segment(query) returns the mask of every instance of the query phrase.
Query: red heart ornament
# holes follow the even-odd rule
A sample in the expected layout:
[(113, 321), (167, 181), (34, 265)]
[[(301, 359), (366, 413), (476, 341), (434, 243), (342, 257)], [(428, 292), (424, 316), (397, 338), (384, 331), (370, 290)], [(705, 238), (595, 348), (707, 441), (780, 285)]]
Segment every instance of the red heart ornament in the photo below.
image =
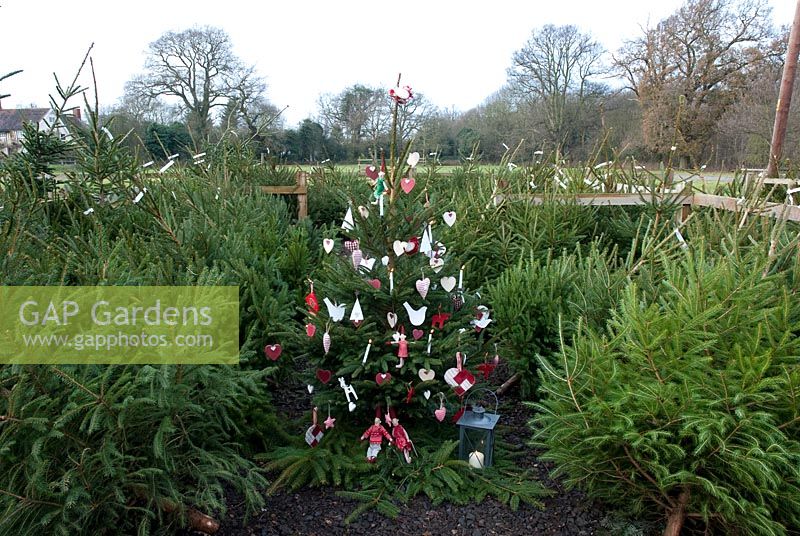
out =
[(409, 194), (413, 189), (415, 185), (415, 180), (412, 178), (403, 178), (401, 181), (401, 187), (403, 191), (407, 194)]
[(379, 386), (390, 381), (392, 377), (390, 373), (386, 372), (388, 373), (380, 373), (376, 374), (375, 379), (376, 382)]
[(367, 281), (368, 284), (377, 290), (381, 289), (381, 281), (378, 279), (372, 279)]
[(316, 295), (313, 290), (305, 297), (305, 301), (308, 307), (311, 314), (316, 314), (319, 310), (319, 304)]
[(376, 180), (378, 176), (379, 171), (375, 166), (369, 165), (365, 167), (365, 173), (367, 177), (373, 180)]
[(282, 349), (280, 344), (276, 344), (272, 345), (266, 345), (264, 349), (265, 354), (270, 360), (274, 361), (278, 359), (281, 354)]
[(412, 334), (414, 340), (418, 340), (423, 337), (424, 333), (424, 331), (420, 329), (413, 329)]
[(308, 324), (304, 327), (306, 328), (306, 333), (308, 337), (313, 337), (316, 331), (316, 326), (313, 324)]
[(332, 377), (332, 372), (329, 370), (322, 369), (318, 369), (316, 373), (316, 377), (324, 384), (328, 383)]

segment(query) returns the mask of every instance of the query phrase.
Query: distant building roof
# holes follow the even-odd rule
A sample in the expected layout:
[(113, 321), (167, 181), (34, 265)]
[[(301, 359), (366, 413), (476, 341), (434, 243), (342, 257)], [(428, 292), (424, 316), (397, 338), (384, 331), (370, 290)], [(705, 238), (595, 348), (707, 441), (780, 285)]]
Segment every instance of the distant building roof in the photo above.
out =
[(49, 108), (23, 108), (21, 109), (0, 109), (0, 132), (18, 131), (22, 130), (23, 123), (29, 122), (38, 124), (45, 116), (49, 112)]

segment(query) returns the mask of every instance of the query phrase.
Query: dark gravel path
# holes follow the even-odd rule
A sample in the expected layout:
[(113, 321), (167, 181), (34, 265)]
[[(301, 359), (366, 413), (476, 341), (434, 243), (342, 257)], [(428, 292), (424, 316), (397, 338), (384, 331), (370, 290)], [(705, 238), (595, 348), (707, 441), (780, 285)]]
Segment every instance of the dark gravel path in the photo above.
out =
[[(516, 512), (490, 498), (481, 503), (464, 506), (445, 504), (434, 507), (426, 497), (417, 497), (405, 508), (397, 519), (388, 519), (373, 511), (366, 512), (349, 525), (344, 525), (344, 519), (357, 506), (357, 502), (338, 497), (332, 489), (305, 489), (294, 492), (280, 493), (269, 498), (267, 508), (259, 515), (244, 522), (243, 508), (239, 499), (232, 495), (229, 499), (229, 510), (222, 522), (218, 536), (261, 535), (359, 535), (382, 536), (414, 535), (429, 536), (450, 535), (455, 536), (502, 535), (506, 536), (525, 535), (612, 535), (618, 531), (603, 527), (608, 520), (607, 513), (600, 505), (595, 504), (578, 491), (566, 491), (559, 482), (550, 479), (548, 466), (537, 459), (535, 451), (529, 450), (517, 460), (521, 467), (532, 468), (544, 485), (555, 492), (553, 496), (543, 500), (544, 508), (540, 509), (523, 504)], [(507, 443), (524, 444), (528, 439), (530, 411), (520, 403), (517, 393), (512, 390), (506, 396), (502, 411), (505, 424), (500, 432)], [(300, 416), (307, 405), (307, 397), (300, 394), (296, 398), (290, 395), (274, 401), (281, 411), (290, 419)]]

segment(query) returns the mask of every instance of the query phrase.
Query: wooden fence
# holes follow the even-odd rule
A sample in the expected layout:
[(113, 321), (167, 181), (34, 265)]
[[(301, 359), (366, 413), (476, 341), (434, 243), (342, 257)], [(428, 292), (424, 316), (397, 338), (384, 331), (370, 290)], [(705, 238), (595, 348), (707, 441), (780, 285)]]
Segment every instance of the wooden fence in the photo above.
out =
[(281, 195), (293, 195), (297, 196), (298, 212), (298, 219), (302, 219), (308, 216), (308, 190), (307, 185), (308, 173), (299, 170), (296, 174), (296, 185), (268, 186), (261, 186), (262, 193)]
[(521, 195), (510, 196), (501, 194), (495, 195), (495, 205), (506, 199), (515, 200), (527, 200), (534, 204), (542, 204), (548, 202), (559, 202), (572, 203), (588, 206), (632, 206), (649, 204), (655, 202), (663, 202), (681, 206), (678, 216), (680, 221), (685, 220), (693, 207), (707, 207), (736, 212), (746, 212), (752, 214), (784, 219), (791, 221), (800, 222), (800, 206), (783, 203), (768, 202), (762, 201), (757, 205), (752, 205), (744, 198), (738, 198), (700, 193), (679, 192), (681, 193), (593, 193), (566, 195), (533, 195), (529, 196)]

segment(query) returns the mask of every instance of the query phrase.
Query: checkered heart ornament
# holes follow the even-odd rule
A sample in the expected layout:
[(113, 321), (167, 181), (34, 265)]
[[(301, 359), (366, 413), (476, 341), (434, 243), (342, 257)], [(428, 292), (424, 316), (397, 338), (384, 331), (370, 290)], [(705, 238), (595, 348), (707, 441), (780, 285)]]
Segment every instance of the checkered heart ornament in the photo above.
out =
[(457, 367), (448, 369), (444, 374), (444, 378), (447, 384), (453, 387), (455, 393), (460, 397), (464, 395), (475, 383), (475, 376), (467, 370), (463, 368), (463, 357), (461, 352), (456, 352)]
[(309, 446), (313, 447), (317, 446), (323, 437), (324, 433), (323, 429), (317, 424), (317, 407), (314, 407), (312, 411), (312, 424), (307, 430), (305, 434), (305, 440)]

